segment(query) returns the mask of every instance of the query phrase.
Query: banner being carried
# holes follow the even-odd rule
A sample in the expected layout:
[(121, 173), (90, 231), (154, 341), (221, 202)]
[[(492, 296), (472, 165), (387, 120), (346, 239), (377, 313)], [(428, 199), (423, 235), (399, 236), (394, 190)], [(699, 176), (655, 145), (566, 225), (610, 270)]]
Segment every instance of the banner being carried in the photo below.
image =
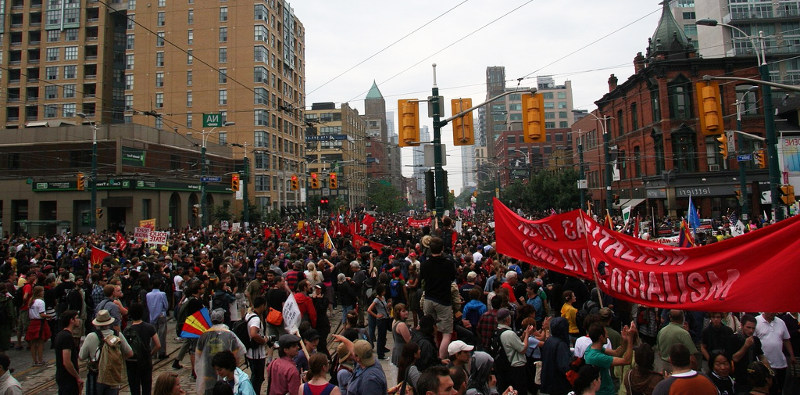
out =
[(577, 210), (535, 221), (520, 218), (495, 198), (494, 203), (497, 249), (499, 253), (554, 271), (596, 281), (602, 291), (616, 298), (655, 307), (708, 311), (800, 311), (800, 299), (792, 297), (797, 287), (800, 269), (796, 263), (800, 260), (800, 217), (794, 217), (738, 237), (701, 247), (687, 248), (673, 247), (636, 238), (607, 229)]

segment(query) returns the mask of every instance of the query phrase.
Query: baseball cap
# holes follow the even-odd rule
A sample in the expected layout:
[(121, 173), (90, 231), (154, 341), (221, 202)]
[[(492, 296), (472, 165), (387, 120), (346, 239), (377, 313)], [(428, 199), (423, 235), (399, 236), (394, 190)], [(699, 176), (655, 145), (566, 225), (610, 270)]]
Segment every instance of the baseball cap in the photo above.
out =
[(278, 340), (278, 344), (283, 348), (289, 347), (291, 345), (295, 343), (299, 343), (301, 339), (298, 336), (290, 334), (284, 334), (280, 336)]
[(359, 364), (364, 367), (371, 366), (375, 364), (375, 356), (373, 352), (372, 347), (368, 341), (364, 340), (356, 340), (354, 343), (354, 353), (360, 360)]
[(450, 343), (447, 348), (448, 355), (454, 355), (462, 351), (472, 351), (474, 348), (474, 346), (469, 345), (464, 342), (460, 340), (457, 340)]

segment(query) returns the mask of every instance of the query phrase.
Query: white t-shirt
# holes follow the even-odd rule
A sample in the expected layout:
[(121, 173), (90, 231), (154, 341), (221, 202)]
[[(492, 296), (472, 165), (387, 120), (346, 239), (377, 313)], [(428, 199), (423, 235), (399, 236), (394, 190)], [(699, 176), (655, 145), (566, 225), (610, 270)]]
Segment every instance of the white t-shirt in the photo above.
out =
[(29, 317), (31, 319), (41, 319), (41, 314), (45, 312), (45, 302), (41, 299), (35, 299), (31, 305), (28, 311)]
[[(254, 348), (248, 348), (245, 353), (246, 358), (255, 359), (261, 359), (266, 358), (265, 347), (264, 345), (258, 345)], [(248, 320), (248, 329), (252, 327), (258, 328), (258, 333), (263, 336), (264, 332), (261, 325), (261, 319), (250, 319), (256, 315), (252, 312), (245, 315), (245, 319)]]
[[(589, 336), (580, 336), (576, 341), (574, 347), (574, 356), (579, 358), (583, 356), (586, 350), (591, 347), (592, 342)], [(606, 350), (611, 350), (612, 346), (609, 338), (607, 341), (603, 348)]]
[(783, 340), (790, 340), (790, 335), (786, 326), (782, 319), (775, 317), (772, 322), (768, 322), (764, 319), (763, 315), (759, 315), (756, 319), (757, 323), (755, 331), (755, 336), (759, 338), (761, 342), (762, 350), (772, 368), (782, 369), (788, 366), (787, 361), (783, 353)]
[(183, 284), (184, 280), (182, 276), (176, 274), (173, 280), (174, 284), (174, 291), (178, 292), (182, 292), (183, 290)]

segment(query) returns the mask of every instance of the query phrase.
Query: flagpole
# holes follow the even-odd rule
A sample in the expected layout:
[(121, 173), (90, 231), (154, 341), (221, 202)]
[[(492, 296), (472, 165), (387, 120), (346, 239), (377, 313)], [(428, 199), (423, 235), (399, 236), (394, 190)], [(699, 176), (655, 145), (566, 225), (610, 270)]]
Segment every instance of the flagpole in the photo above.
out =
[[(587, 255), (589, 255), (589, 263), (591, 267), (596, 288), (598, 288), (598, 296), (600, 296), (601, 289), (599, 289), (599, 284), (597, 272), (593, 260), (591, 256), (590, 241), (589, 243), (588, 236), (589, 232), (584, 232), (584, 240), (586, 244)], [(583, 215), (583, 210), (579, 210), (581, 219), (582, 225), (585, 229), (585, 219)], [(598, 297), (598, 301), (601, 309), (603, 306), (602, 297)]]

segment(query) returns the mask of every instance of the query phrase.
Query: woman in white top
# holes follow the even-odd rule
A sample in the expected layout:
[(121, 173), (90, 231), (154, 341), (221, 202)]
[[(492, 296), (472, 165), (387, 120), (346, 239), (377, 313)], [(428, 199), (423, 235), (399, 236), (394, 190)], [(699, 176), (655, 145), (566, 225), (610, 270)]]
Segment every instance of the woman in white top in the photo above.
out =
[(44, 366), (43, 355), (43, 343), (52, 336), (47, 320), (49, 317), (45, 312), (45, 304), (43, 299), (44, 289), (42, 286), (33, 287), (32, 296), (33, 301), (28, 311), (30, 322), (26, 335), (26, 341), (30, 344), (30, 348), (33, 361), (33, 366)]
[(312, 288), (318, 284), (322, 283), (323, 279), (323, 274), (317, 268), (315, 262), (307, 262), (307, 269), (304, 273)]

